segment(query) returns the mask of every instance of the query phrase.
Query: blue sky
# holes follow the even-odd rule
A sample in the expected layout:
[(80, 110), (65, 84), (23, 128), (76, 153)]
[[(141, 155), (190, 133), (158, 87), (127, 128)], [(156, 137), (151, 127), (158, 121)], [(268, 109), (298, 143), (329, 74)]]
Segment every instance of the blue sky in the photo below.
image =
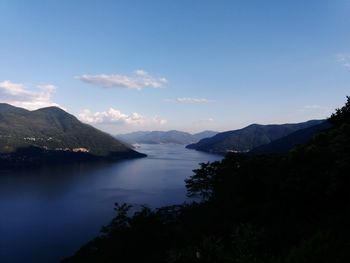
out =
[(240, 128), (251, 123), (276, 123), (297, 122), (326, 117), (336, 108), (342, 106), (349, 92), (350, 76), (350, 1), (340, 0), (278, 1), (266, 0), (230, 1), (179, 0), (71, 1), (40, 1), (0, 0), (0, 101), (32, 109), (56, 104), (84, 121), (113, 134), (139, 130), (161, 130), (176, 129), (194, 132), (208, 129), (221, 131)]

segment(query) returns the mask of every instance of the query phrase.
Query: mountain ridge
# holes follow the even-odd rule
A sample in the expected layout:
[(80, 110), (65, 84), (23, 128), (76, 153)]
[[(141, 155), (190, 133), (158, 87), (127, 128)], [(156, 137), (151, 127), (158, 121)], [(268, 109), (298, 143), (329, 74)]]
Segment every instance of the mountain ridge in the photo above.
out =
[(274, 124), (263, 125), (259, 124), (252, 124), (240, 129), (227, 131), (219, 133), (212, 137), (200, 140), (198, 143), (187, 145), (186, 148), (207, 152), (223, 154), (230, 151), (241, 152), (247, 152), (259, 146), (267, 144), (273, 141), (288, 135), (289, 134), (298, 130), (319, 124), (325, 120), (311, 120), (306, 122), (298, 123)]
[[(110, 135), (78, 120), (74, 115), (70, 114), (58, 107), (47, 107), (31, 111), (4, 103), (0, 103), (0, 158), (8, 160), (15, 159), (20, 161), (21, 158), (30, 162), (31, 152), (35, 152), (36, 156), (42, 155), (42, 160), (51, 161), (47, 159), (45, 155), (49, 153), (54, 157), (56, 153), (63, 157), (71, 158), (72, 155), (79, 156), (89, 159), (116, 159), (138, 157), (146, 156), (135, 151), (127, 144), (119, 141)], [(18, 153), (26, 153), (23, 155)], [(38, 162), (41, 159), (37, 158)]]
[(273, 141), (267, 144), (262, 145), (255, 148), (250, 151), (249, 150), (249, 154), (257, 155), (266, 154), (287, 154), (290, 150), (299, 145), (305, 144), (318, 134), (332, 127), (331, 123), (326, 120), (320, 123), (313, 126), (298, 130), (288, 135)]
[(117, 138), (126, 142), (131, 143), (157, 144), (169, 143), (180, 144), (184, 145), (198, 141), (203, 138), (212, 136), (218, 133), (214, 131), (207, 130), (197, 133), (191, 134), (191, 133), (175, 130), (170, 130), (168, 131), (138, 131), (130, 133), (116, 135), (116, 139)]

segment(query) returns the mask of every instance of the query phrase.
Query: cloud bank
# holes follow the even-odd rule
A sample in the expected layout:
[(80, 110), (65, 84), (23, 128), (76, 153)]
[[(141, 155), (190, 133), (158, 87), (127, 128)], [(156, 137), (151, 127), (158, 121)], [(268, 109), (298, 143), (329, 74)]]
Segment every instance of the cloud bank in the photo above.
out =
[(165, 86), (168, 82), (166, 78), (162, 77), (156, 77), (151, 75), (147, 72), (143, 70), (137, 70), (130, 75), (114, 74), (108, 74), (90, 75), (86, 74), (75, 77), (85, 83), (107, 88), (118, 88), (135, 89), (139, 90), (143, 88), (161, 88)]
[(15, 106), (22, 107), (30, 110), (34, 110), (39, 108), (51, 106), (60, 106), (52, 101), (52, 95), (55, 91), (56, 87), (52, 84), (38, 85), (33, 89), (31, 89), (20, 83), (15, 83), (8, 80), (0, 82), (0, 98), (1, 102), (11, 104)]
[(142, 124), (144, 121), (144, 117), (141, 115), (137, 113), (133, 113), (129, 115), (125, 114), (120, 111), (113, 108), (108, 109), (110, 110), (99, 112), (91, 112), (90, 110), (86, 109), (82, 110), (78, 115), (78, 116), (82, 121), (93, 124), (106, 123), (110, 123), (131, 124)]
[(168, 122), (164, 119), (163, 119), (158, 116), (152, 118), (148, 118), (138, 113), (126, 114), (118, 110), (113, 108), (109, 108), (108, 110), (100, 112), (92, 112), (87, 109), (82, 110), (78, 115), (79, 119), (84, 122), (92, 124), (108, 124), (131, 125), (157, 124), (163, 125)]

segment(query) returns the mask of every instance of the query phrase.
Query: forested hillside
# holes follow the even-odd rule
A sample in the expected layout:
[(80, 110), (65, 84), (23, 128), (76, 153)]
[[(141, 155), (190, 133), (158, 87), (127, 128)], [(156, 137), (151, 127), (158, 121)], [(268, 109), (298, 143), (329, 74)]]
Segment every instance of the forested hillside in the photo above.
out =
[(315, 126), (325, 121), (323, 120), (311, 120), (306, 122), (290, 124), (275, 124), (267, 125), (253, 124), (238, 130), (235, 130), (219, 133), (212, 137), (203, 139), (196, 143), (186, 146), (186, 148), (212, 153), (225, 154), (228, 152), (247, 152), (257, 147), (268, 144), (274, 141), (284, 137), (299, 130)]
[(57, 107), (49, 107), (31, 111), (4, 103), (0, 103), (0, 167), (10, 166), (15, 167), (34, 164), (45, 163), (64, 162), (78, 160), (87, 160), (113, 158), (119, 159), (141, 157), (146, 156), (135, 151), (128, 145), (119, 141), (110, 135), (80, 121), (74, 116)]

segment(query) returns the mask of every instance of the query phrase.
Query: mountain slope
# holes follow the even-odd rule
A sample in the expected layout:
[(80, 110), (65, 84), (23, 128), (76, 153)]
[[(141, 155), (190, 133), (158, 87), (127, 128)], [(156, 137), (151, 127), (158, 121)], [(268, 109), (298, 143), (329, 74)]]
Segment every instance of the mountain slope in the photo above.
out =
[(110, 135), (99, 130), (89, 125), (80, 122), (77, 118), (57, 107), (51, 107), (30, 111), (24, 109), (1, 103), (0, 106), (0, 153), (7, 154), (16, 152), (20, 149), (34, 147), (47, 151), (84, 152), (94, 156), (102, 157), (113, 156), (118, 156), (122, 158), (122, 156), (135, 157), (142, 155), (133, 150), (127, 145), (117, 140)]
[(116, 138), (120, 139), (129, 143), (133, 143), (156, 144), (167, 143), (184, 144), (188, 144), (196, 142), (204, 138), (213, 136), (218, 132), (210, 131), (204, 131), (196, 134), (192, 134), (185, 132), (174, 130), (170, 131), (153, 131), (149, 132), (145, 131), (141, 131), (125, 134), (117, 135)]
[(205, 138), (209, 138), (214, 136), (219, 133), (218, 132), (209, 130), (205, 130), (207, 131), (201, 131), (203, 132), (196, 133), (192, 135), (193, 139), (194, 142), (198, 142), (203, 139)]
[(187, 145), (186, 148), (202, 151), (223, 154), (229, 151), (247, 152), (248, 151), (262, 145), (267, 144), (273, 141), (288, 135), (298, 130), (316, 125), (322, 122), (322, 120), (313, 120), (305, 122), (294, 124), (268, 125), (253, 124), (241, 129), (220, 133), (210, 138), (201, 139), (198, 143)]
[(318, 134), (323, 131), (330, 128), (331, 124), (327, 121), (322, 122), (322, 123), (303, 129), (297, 131), (290, 134), (286, 136), (271, 142), (271, 143), (256, 147), (249, 152), (251, 154), (286, 154), (290, 150), (296, 146), (299, 145), (305, 144)]

